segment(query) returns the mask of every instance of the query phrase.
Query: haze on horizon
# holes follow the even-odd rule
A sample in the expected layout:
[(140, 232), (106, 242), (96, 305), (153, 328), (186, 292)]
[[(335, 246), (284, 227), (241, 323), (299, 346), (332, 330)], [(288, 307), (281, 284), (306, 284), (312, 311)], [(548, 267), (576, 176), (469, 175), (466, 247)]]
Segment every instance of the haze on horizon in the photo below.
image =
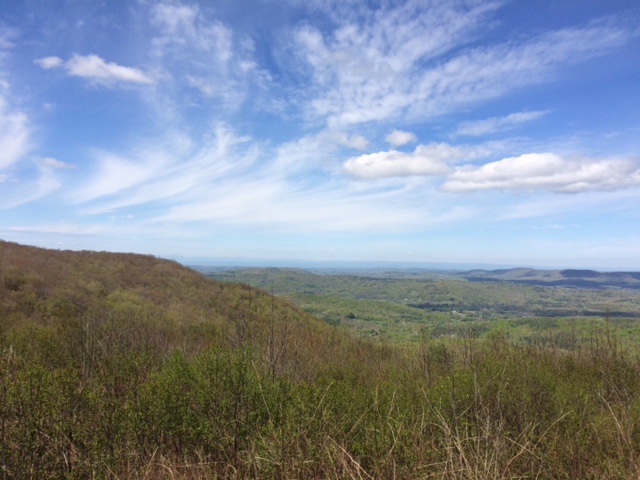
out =
[(123, 251), (169, 256), (284, 260), (470, 263), (640, 270), (640, 4), (635, 0), (524, 2), (501, 0), (359, 1), (354, 0), (138, 1), (133, 2), (0, 0), (0, 239), (51, 248)]

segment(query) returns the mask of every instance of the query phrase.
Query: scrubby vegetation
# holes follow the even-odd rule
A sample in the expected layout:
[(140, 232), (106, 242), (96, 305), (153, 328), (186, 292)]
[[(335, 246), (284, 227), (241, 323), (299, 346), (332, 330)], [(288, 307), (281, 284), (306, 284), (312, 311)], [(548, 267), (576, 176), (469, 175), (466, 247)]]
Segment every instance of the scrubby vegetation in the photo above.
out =
[(0, 471), (3, 479), (92, 478), (175, 479), (234, 478), (406, 478), (474, 479), (479, 478), (636, 478), (640, 472), (640, 360), (635, 351), (622, 347), (610, 330), (596, 332), (569, 350), (550, 343), (513, 344), (502, 330), (493, 330), (483, 339), (470, 334), (452, 339), (434, 339), (426, 328), (416, 345), (399, 346), (356, 339), (268, 294), (245, 285), (217, 283), (172, 262), (143, 256), (85, 252), (55, 252), (0, 242)]

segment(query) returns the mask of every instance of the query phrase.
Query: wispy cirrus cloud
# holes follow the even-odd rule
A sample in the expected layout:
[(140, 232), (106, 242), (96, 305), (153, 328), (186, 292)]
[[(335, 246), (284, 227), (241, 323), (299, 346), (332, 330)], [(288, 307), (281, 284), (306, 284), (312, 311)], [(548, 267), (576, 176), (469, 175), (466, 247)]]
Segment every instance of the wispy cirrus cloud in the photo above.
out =
[(216, 101), (227, 109), (236, 110), (250, 97), (250, 93), (256, 95), (267, 88), (271, 81), (271, 74), (259, 65), (255, 58), (255, 47), (251, 37), (238, 33), (221, 21), (213, 17), (211, 12), (196, 5), (162, 1), (150, 7), (149, 20), (154, 35), (152, 39), (153, 55), (158, 63), (158, 67), (174, 80), (165, 102), (171, 103), (171, 98), (179, 98), (181, 102), (186, 98), (195, 103), (201, 102), (202, 98)]
[(59, 168), (48, 165), (47, 162), (41, 162), (36, 164), (36, 173), (27, 180), (13, 181), (8, 184), (3, 194), (3, 199), (0, 203), (0, 209), (10, 209), (39, 200), (48, 196), (59, 189), (63, 184), (56, 172)]
[(96, 169), (69, 197), (73, 203), (83, 205), (83, 212), (90, 214), (98, 214), (179, 197), (208, 196), (216, 183), (242, 171), (254, 161), (256, 153), (252, 145), (239, 151), (236, 147), (248, 142), (249, 138), (237, 135), (225, 125), (220, 124), (215, 127), (212, 138), (196, 145), (191, 140), (177, 136), (159, 145), (140, 144), (125, 155), (101, 151), (94, 154), (98, 164)]
[[(635, 33), (627, 28), (610, 23), (593, 23), (581, 28), (569, 28), (550, 32), (525, 40), (513, 41), (473, 48), (464, 48), (468, 37), (473, 38), (486, 15), (497, 4), (477, 5), (467, 9), (455, 4), (442, 4), (444, 22), (432, 25), (438, 15), (424, 19), (418, 7), (396, 9), (390, 16), (376, 15), (363, 24), (344, 23), (328, 35), (311, 26), (300, 27), (295, 34), (295, 47), (310, 68), (313, 82), (307, 107), (310, 117), (324, 119), (332, 128), (396, 119), (402, 117), (416, 121), (453, 111), (465, 106), (499, 96), (516, 88), (549, 80), (558, 69), (606, 52), (625, 43)], [(425, 30), (418, 31), (421, 24)]]
[[(417, 223), (423, 223), (428, 219), (424, 212), (410, 208), (399, 209), (391, 200), (406, 191), (403, 187), (392, 189), (366, 189), (362, 191), (346, 191), (342, 183), (323, 183), (303, 188), (291, 178), (281, 177), (276, 179), (268, 172), (263, 171), (251, 178), (230, 178), (215, 188), (215, 193), (205, 197), (194, 198), (174, 204), (165, 214), (156, 218), (153, 222), (175, 224), (206, 222), (268, 231), (304, 233), (313, 232), (349, 232), (353, 230), (377, 232), (392, 228), (397, 232), (407, 230)], [(264, 175), (270, 179), (266, 183)]]
[(15, 164), (24, 157), (30, 148), (29, 136), (30, 132), (28, 118), (25, 113), (10, 107), (4, 97), (9, 89), (0, 87), (0, 169), (4, 169)]
[(40, 164), (45, 167), (64, 170), (71, 170), (78, 169), (76, 165), (61, 161), (57, 159), (50, 157), (45, 157), (40, 160)]
[(65, 61), (58, 57), (53, 56), (36, 59), (34, 62), (42, 68), (48, 70), (63, 67), (69, 75), (83, 78), (95, 83), (108, 86), (113, 86), (117, 84), (133, 84), (150, 85), (154, 83), (154, 79), (148, 74), (137, 68), (130, 67), (119, 65), (113, 62), (108, 62), (95, 54), (85, 55), (73, 54), (69, 60)]
[(459, 167), (449, 175), (442, 188), (446, 192), (472, 192), (488, 190), (529, 191), (548, 191), (556, 193), (577, 193), (593, 191), (614, 191), (640, 185), (640, 166), (637, 162), (627, 159), (600, 159), (566, 158), (553, 153), (530, 153), (485, 164), (481, 166), (467, 165)]
[(518, 112), (500, 117), (492, 117), (487, 119), (474, 121), (465, 122), (461, 123), (455, 133), (456, 136), (481, 136), (509, 130), (514, 128), (522, 124), (542, 118), (549, 113), (548, 109), (543, 111), (532, 111)]
[[(0, 170), (8, 168), (23, 159), (31, 147), (30, 142), (31, 130), (28, 115), (11, 102), (12, 95), (10, 82), (6, 79), (9, 74), (6, 63), (14, 44), (13, 40), (16, 34), (12, 29), (1, 29), (0, 34)], [(9, 177), (3, 176), (5, 180)]]
[[(340, 25), (328, 35), (309, 25), (302, 26), (294, 34), (294, 49), (310, 65), (314, 84), (311, 92), (315, 94), (309, 104), (309, 115), (324, 118), (331, 127), (388, 119), (398, 114), (408, 106), (404, 97), (410, 92), (418, 67), (469, 41), (485, 16), (499, 5), (497, 1), (467, 6), (453, 2), (434, 2), (422, 5), (415, 2), (408, 2), (403, 5), (388, 7), (375, 11), (362, 7), (356, 10), (352, 4), (345, 8), (352, 14), (334, 18)], [(354, 17), (354, 11), (360, 12)]]

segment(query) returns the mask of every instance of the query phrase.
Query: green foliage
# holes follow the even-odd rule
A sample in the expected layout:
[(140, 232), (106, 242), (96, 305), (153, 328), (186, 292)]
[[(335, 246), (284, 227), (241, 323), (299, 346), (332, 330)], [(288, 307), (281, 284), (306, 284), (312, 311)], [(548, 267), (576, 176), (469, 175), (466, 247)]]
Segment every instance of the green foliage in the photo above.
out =
[[(261, 478), (432, 478), (457, 479), (556, 478), (636, 478), (640, 472), (640, 356), (618, 334), (621, 325), (603, 318), (576, 332), (571, 322), (559, 319), (542, 328), (524, 318), (519, 325), (505, 322), (479, 336), (460, 320), (457, 335), (441, 336), (433, 333), (446, 322), (423, 321), (414, 343), (401, 345), (355, 339), (270, 295), (243, 285), (214, 283), (171, 263), (147, 258), (90, 254), (46, 254), (12, 245), (2, 256), (2, 269), (20, 265), (26, 281), (17, 289), (3, 287), (0, 338), (0, 470), (3, 479), (116, 478), (148, 479)], [(541, 342), (550, 327), (575, 334), (579, 341), (562, 337), (568, 348), (559, 348), (557, 339)], [(359, 321), (367, 312), (346, 299), (345, 321)], [(514, 329), (527, 329), (533, 340), (514, 339)]]
[(601, 289), (583, 289), (510, 283), (502, 281), (469, 282), (451, 275), (408, 272), (404, 278), (384, 276), (386, 272), (377, 272), (378, 276), (324, 275), (292, 269), (261, 269), (255, 268), (208, 273), (210, 277), (225, 281), (242, 282), (272, 291), (333, 326), (339, 327), (356, 337), (388, 341), (395, 343), (418, 343), (423, 327), (428, 326), (434, 338), (455, 338), (484, 335), (496, 328), (508, 328), (511, 340), (524, 344), (543, 343), (567, 349), (576, 348), (590, 336), (593, 329), (602, 327), (604, 317), (609, 318), (621, 340), (630, 344), (640, 338), (640, 290), (619, 288)]

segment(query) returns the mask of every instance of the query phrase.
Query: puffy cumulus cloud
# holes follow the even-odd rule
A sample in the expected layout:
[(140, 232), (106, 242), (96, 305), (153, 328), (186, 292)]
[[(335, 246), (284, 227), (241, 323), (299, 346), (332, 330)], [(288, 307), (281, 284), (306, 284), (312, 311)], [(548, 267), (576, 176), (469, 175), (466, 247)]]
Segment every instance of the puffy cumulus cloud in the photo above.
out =
[(344, 163), (343, 170), (348, 174), (365, 179), (406, 176), (426, 176), (443, 175), (452, 170), (450, 164), (466, 160), (470, 160), (488, 155), (492, 149), (485, 146), (454, 146), (443, 143), (434, 143), (426, 145), (419, 145), (411, 154), (394, 150), (363, 155), (349, 159)]
[(533, 191), (542, 190), (560, 193), (576, 193), (590, 191), (612, 191), (640, 185), (640, 166), (632, 160), (618, 159), (569, 159), (553, 153), (530, 153), (493, 162), (480, 166), (461, 166), (451, 173), (442, 187), (443, 191), (456, 192), (469, 192), (489, 190)]
[(548, 114), (548, 110), (544, 111), (535, 111), (517, 112), (501, 117), (494, 117), (482, 120), (466, 122), (462, 123), (456, 131), (456, 135), (465, 136), (480, 136), (508, 130), (517, 127), (518, 125), (539, 119)]
[(414, 133), (402, 131), (394, 129), (385, 137), (386, 142), (387, 142), (394, 146), (401, 146), (409, 143), (413, 143), (417, 141), (417, 137)]
[(107, 62), (100, 57), (94, 54), (86, 56), (75, 54), (64, 63), (59, 57), (46, 57), (35, 60), (35, 63), (44, 69), (50, 69), (64, 67), (69, 75), (83, 78), (104, 85), (110, 86), (121, 83), (130, 84), (143, 84), (148, 85), (154, 83), (154, 79), (139, 69), (131, 67), (122, 66), (112, 62)]
[(406, 153), (393, 150), (391, 151), (372, 153), (349, 159), (344, 165), (344, 171), (354, 176), (365, 179), (404, 176), (424, 176), (445, 174), (450, 168), (447, 164), (439, 160), (415, 153)]
[(384, 152), (371, 153), (351, 158), (344, 163), (343, 170), (348, 174), (361, 178), (375, 178), (442, 175), (450, 171), (450, 163), (475, 156), (473, 149), (465, 147), (456, 147), (442, 143), (434, 143), (427, 145), (420, 145), (411, 153), (400, 152), (396, 150), (391, 150)]

